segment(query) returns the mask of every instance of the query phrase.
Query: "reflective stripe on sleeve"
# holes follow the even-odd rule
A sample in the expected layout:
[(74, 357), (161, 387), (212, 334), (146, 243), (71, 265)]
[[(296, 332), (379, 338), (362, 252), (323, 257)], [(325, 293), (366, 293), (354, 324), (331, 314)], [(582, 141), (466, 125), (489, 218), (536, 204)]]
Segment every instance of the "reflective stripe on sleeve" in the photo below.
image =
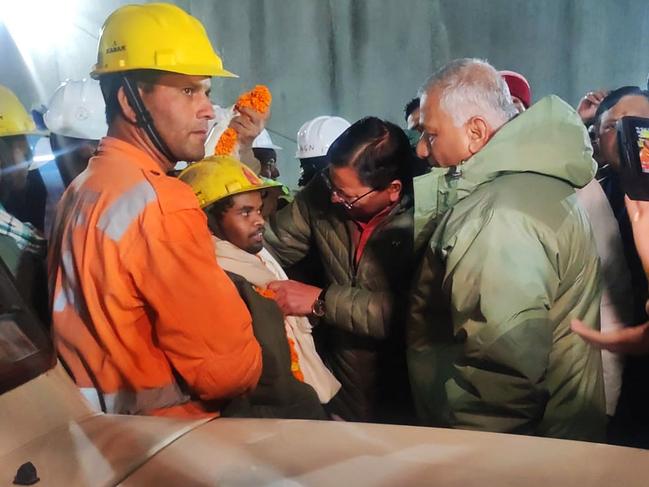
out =
[(102, 214), (96, 226), (102, 230), (114, 241), (119, 241), (129, 227), (138, 217), (150, 202), (154, 201), (158, 198), (154, 189), (148, 181), (142, 181), (126, 192), (114, 201)]

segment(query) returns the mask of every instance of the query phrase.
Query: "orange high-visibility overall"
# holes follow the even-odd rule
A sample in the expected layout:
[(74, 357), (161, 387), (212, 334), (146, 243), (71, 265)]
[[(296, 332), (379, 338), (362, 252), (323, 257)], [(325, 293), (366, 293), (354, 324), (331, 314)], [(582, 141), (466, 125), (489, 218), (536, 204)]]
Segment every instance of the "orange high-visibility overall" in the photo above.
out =
[(206, 414), (205, 401), (220, 400), (244, 393), (255, 387), (261, 372), (261, 352), (252, 330), (250, 314), (234, 286), (216, 262), (206, 218), (189, 186), (163, 173), (160, 166), (146, 153), (125, 141), (107, 137), (101, 141), (97, 155), (90, 160), (88, 168), (67, 189), (58, 207), (51, 241), (49, 269), (54, 341), (59, 355), (86, 397), (104, 411), (113, 413), (194, 416)]

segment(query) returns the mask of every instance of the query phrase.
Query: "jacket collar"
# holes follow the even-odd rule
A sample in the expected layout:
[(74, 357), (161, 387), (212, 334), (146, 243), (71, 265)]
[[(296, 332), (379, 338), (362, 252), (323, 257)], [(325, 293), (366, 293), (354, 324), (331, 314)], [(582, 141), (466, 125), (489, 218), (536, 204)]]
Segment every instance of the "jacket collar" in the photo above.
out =
[(109, 152), (112, 154), (118, 153), (122, 154), (128, 163), (136, 165), (145, 172), (151, 172), (161, 174), (164, 172), (156, 160), (152, 158), (149, 154), (131, 143), (125, 141), (114, 137), (106, 136), (100, 142), (97, 151), (97, 155), (102, 155), (102, 152)]

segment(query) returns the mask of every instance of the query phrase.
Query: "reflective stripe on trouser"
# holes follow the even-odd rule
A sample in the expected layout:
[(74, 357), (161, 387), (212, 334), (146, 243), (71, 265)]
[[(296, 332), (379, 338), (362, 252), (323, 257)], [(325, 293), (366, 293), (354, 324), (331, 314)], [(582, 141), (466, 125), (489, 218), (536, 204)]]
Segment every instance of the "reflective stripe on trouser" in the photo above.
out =
[(186, 403), (190, 400), (189, 396), (183, 393), (176, 383), (158, 388), (143, 389), (138, 391), (126, 390), (122, 390), (112, 393), (104, 393), (92, 387), (78, 389), (97, 411), (114, 414), (142, 414), (148, 411), (175, 406)]

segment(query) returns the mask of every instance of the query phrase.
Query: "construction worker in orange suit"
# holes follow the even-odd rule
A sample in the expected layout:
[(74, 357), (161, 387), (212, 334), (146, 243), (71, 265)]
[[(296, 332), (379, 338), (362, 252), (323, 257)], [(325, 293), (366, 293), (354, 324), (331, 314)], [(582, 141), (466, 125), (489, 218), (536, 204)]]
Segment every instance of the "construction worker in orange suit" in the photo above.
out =
[[(50, 295), (53, 313), (53, 335), (59, 356), (88, 400), (104, 412), (193, 417), (215, 414), (227, 399), (249, 392), (256, 386), (262, 368), (260, 347), (253, 335), (250, 314), (230, 280), (216, 262), (206, 219), (190, 186), (166, 174), (177, 162), (202, 160), (209, 121), (214, 116), (209, 97), (211, 76), (232, 77), (213, 49), (201, 23), (173, 4), (152, 3), (120, 7), (107, 18), (100, 37), (98, 60), (90, 76), (99, 80), (106, 105), (108, 132), (88, 166), (68, 187), (59, 205), (53, 228), (49, 258)], [(247, 123), (263, 128), (263, 120), (253, 114)]]

